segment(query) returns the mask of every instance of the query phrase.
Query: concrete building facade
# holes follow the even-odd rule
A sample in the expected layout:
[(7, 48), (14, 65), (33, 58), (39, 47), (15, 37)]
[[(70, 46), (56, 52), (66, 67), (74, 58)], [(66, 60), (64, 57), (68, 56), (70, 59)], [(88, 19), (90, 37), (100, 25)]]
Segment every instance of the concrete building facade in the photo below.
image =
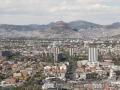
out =
[(93, 47), (90, 46), (88, 51), (89, 55), (88, 59), (90, 63), (91, 62), (97, 62), (98, 60), (98, 49), (96, 47), (92, 46)]

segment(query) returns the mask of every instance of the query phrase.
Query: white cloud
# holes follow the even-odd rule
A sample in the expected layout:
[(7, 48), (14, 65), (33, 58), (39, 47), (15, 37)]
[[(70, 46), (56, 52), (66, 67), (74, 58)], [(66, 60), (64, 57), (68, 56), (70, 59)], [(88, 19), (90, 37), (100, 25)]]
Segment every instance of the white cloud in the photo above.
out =
[(85, 8), (92, 11), (93, 10), (99, 10), (97, 11), (101, 10), (105, 10), (103, 11), (111, 9), (111, 6), (100, 4), (95, 4), (91, 5), (88, 7)]
[(77, 0), (77, 2), (84, 4), (91, 4), (100, 2), (102, 0)]
[[(112, 23), (114, 17), (117, 17), (115, 18), (117, 20), (120, 15), (120, 5), (119, 7), (120, 1), (118, 0), (0, 0), (0, 19), (2, 18), (2, 20), (7, 23), (15, 23), (16, 20), (16, 23), (19, 23), (20, 19), (24, 18), (25, 19), (26, 17), (26, 22), (30, 23), (31, 19), (35, 18), (36, 20), (32, 20), (34, 21), (33, 23), (37, 22), (35, 23), (42, 23), (61, 19), (67, 21), (72, 20), (83, 19), (87, 20), (91, 20), (92, 17), (93, 19), (93, 21), (98, 22), (100, 21), (101, 24), (101, 18), (105, 17), (109, 18), (111, 21)], [(12, 19), (14, 19), (14, 22), (12, 22)], [(107, 14), (109, 13), (110, 15), (108, 16)], [(1, 20), (0, 23), (3, 23)], [(7, 18), (6, 20), (5, 18), (6, 16)], [(109, 16), (114, 16), (112, 17)], [(5, 17), (3, 18), (1, 17)], [(95, 21), (94, 19), (95, 17)], [(31, 17), (33, 18), (30, 18)]]

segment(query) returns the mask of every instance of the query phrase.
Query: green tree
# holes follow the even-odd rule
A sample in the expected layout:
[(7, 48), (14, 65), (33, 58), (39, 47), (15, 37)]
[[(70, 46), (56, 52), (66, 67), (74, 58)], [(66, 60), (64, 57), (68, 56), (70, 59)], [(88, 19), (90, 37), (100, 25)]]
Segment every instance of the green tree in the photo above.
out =
[(76, 66), (76, 62), (74, 57), (71, 57), (69, 60), (69, 65), (67, 67), (67, 71), (65, 75), (67, 81), (68, 80), (75, 80), (75, 76)]

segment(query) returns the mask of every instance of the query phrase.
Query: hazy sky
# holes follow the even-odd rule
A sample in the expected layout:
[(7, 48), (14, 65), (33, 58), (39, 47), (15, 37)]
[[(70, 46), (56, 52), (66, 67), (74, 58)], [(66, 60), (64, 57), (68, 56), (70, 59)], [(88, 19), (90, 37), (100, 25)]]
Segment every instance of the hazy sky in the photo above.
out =
[(80, 20), (84, 20), (93, 22), (103, 24), (109, 24), (113, 22), (117, 22), (120, 21), (120, 0), (0, 0), (0, 23), (3, 24), (46, 24), (52, 21), (60, 21), (62, 20), (67, 22), (69, 21)]

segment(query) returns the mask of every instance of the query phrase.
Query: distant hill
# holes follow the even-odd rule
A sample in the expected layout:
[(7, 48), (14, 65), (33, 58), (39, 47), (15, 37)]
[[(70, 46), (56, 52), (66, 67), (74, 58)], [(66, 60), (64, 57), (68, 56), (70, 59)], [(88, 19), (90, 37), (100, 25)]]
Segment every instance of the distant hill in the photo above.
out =
[(79, 20), (78, 21), (74, 21), (67, 23), (62, 21), (54, 22), (50, 23), (46, 25), (39, 25), (35, 24), (27, 25), (13, 25), (1, 24), (0, 27), (0, 37), (30, 37), (47, 38), (84, 38), (82, 39), (91, 38), (96, 38), (107, 37), (105, 36), (109, 37), (113, 37), (118, 35), (119, 37), (120, 33), (120, 22), (117, 22), (110, 25), (101, 25), (85, 21)]
[(102, 27), (102, 25), (96, 24), (90, 22), (79, 20), (77, 21), (73, 21), (69, 23), (68, 23), (71, 28), (74, 29), (80, 30), (83, 29), (91, 29), (98, 28)]

